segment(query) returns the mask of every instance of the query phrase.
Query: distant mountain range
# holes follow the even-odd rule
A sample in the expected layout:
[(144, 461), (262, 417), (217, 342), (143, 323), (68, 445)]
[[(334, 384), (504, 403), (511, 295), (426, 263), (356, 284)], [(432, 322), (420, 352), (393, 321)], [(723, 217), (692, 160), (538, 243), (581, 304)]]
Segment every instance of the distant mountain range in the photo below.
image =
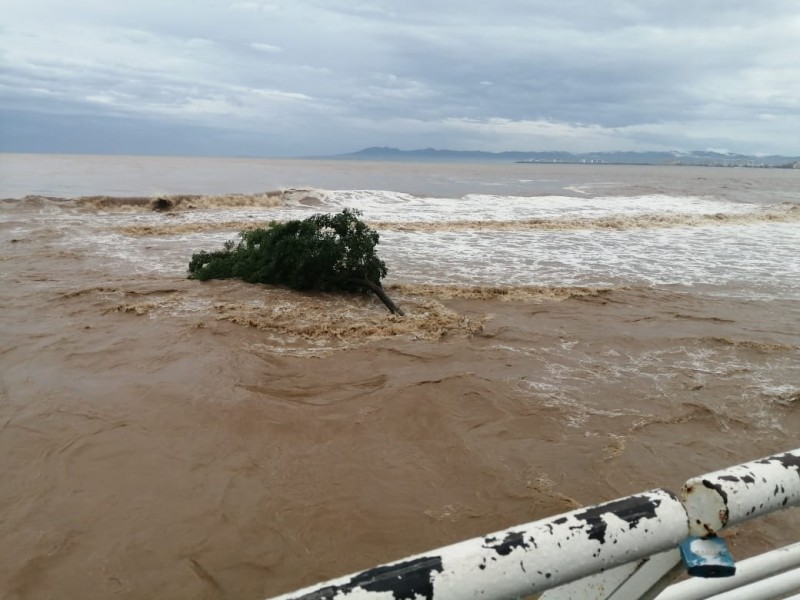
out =
[(800, 157), (777, 156), (756, 156), (708, 151), (679, 152), (675, 151), (570, 153), (557, 151), (533, 152), (514, 151), (498, 152), (439, 150), (431, 148), (415, 150), (404, 150), (388, 147), (370, 147), (353, 153), (330, 156), (324, 158), (343, 160), (370, 160), (440, 162), (496, 162), (586, 164), (674, 165), (741, 167), (800, 168)]

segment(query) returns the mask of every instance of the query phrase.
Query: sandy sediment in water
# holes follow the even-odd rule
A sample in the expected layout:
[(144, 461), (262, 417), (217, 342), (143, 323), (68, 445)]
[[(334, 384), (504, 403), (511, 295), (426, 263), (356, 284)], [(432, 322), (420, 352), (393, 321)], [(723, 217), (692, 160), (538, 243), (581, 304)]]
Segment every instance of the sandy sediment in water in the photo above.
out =
[(694, 226), (725, 225), (737, 225), (761, 222), (800, 222), (800, 211), (792, 207), (784, 211), (737, 214), (733, 213), (696, 214), (646, 214), (629, 216), (599, 217), (580, 217), (525, 219), (506, 221), (479, 220), (471, 221), (435, 222), (426, 221), (416, 222), (371, 222), (371, 226), (379, 230), (388, 230), (411, 231), (428, 233), (466, 230), (487, 231), (556, 231), (609, 229), (614, 230), (655, 229)]
[(418, 284), (392, 284), (387, 288), (404, 295), (415, 296), (421, 296), (443, 300), (459, 299), (492, 300), (531, 302), (561, 301), (571, 298), (596, 297), (611, 293), (611, 289), (571, 286), (473, 286)]
[[(11, 242), (9, 228), (4, 243), (0, 364), (0, 452), (4, 469), (0, 484), (0, 587), (7, 598), (262, 598), (458, 540), (655, 487), (677, 490), (688, 477), (797, 446), (800, 320), (796, 303), (705, 298), (686, 290), (479, 287), (388, 285), (388, 291), (407, 313), (405, 320), (392, 316), (372, 297), (308, 294), (232, 281), (197, 282), (160, 274), (112, 272), (102, 259), (71, 248), (47, 231), (36, 241)], [(741, 527), (729, 534), (736, 558), (796, 539), (800, 516), (791, 510)]]
[[(716, 214), (661, 214), (594, 218), (582, 217), (528, 219), (508, 221), (480, 220), (465, 220), (436, 222), (426, 221), (366, 221), (370, 226), (380, 231), (395, 231), (429, 233), (468, 231), (546, 231), (659, 229), (680, 227), (731, 226), (764, 222), (787, 223), (800, 221), (800, 211), (790, 208), (785, 211), (779, 211), (737, 214), (720, 213)], [(123, 234), (133, 236), (154, 236), (175, 235), (213, 231), (244, 230), (268, 226), (269, 221), (255, 218), (250, 220), (179, 223), (154, 223), (120, 226), (114, 229)]]

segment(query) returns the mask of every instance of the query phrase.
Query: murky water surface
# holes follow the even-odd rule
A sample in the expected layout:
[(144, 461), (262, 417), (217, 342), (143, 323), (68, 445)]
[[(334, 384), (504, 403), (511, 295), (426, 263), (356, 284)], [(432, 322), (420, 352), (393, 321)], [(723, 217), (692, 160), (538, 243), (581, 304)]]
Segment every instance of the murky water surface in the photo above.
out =
[[(0, 155), (0, 275), (0, 465), (0, 587), (8, 598), (262, 598), (454, 541), (653, 487), (678, 488), (690, 476), (798, 446), (800, 380), (800, 172), (776, 170), (565, 165), (428, 165), (342, 162)], [(407, 316), (393, 317), (373, 298), (295, 292), (233, 281), (195, 282), (184, 278), (192, 252), (217, 249), (244, 228), (353, 207), (381, 233), (380, 254), (390, 269), (384, 285)], [(797, 540), (798, 512), (792, 510), (738, 528), (730, 534), (736, 557)], [(169, 211), (152, 211), (156, 198), (168, 201)]]

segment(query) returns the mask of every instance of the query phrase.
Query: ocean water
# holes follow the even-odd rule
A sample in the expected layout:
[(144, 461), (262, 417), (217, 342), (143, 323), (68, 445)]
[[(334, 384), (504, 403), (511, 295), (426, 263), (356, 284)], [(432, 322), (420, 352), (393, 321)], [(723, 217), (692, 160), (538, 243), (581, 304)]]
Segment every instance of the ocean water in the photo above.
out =
[[(390, 282), (471, 285), (568, 285), (572, 286), (679, 285), (698, 287), (709, 293), (758, 297), (799, 298), (800, 195), (795, 171), (776, 170), (565, 165), (418, 165), (379, 163), (217, 160), (210, 169), (207, 159), (115, 159), (108, 157), (44, 157), (39, 167), (30, 166), (23, 155), (4, 158), (0, 196), (49, 196), (57, 199), (6, 203), (6, 208), (39, 202), (36, 219), (51, 221), (53, 227), (72, 227), (80, 221), (88, 243), (134, 269), (179, 274), (185, 270), (188, 238), (199, 248), (212, 247), (228, 239), (237, 224), (294, 218), (355, 207), (384, 236), (381, 251), (390, 267)], [(288, 188), (254, 188), (261, 182), (285, 181), (291, 190), (299, 182), (314, 181), (316, 168), (321, 182), (336, 182), (363, 169), (354, 183), (370, 182), (376, 189), (301, 188), (279, 196), (266, 194)], [(147, 199), (174, 194), (201, 194), (165, 216), (151, 211)], [(82, 202), (70, 193), (79, 190), (84, 195), (116, 195), (130, 200)], [(136, 226), (150, 228), (147, 247), (129, 235)], [(206, 170), (201, 180), (209, 189), (198, 188), (196, 174)], [(495, 193), (474, 193), (473, 189), (495, 189)], [(427, 181), (432, 187), (428, 193), (420, 192)]]
[[(0, 451), (6, 459), (0, 484), (1, 586), (12, 598), (83, 597), (265, 597), (474, 535), (654, 487), (677, 489), (690, 476), (796, 447), (800, 420), (800, 172), (791, 170), (591, 165), (367, 163), (345, 161), (0, 155), (0, 281), (2, 348), (0, 355)], [(380, 234), (379, 254), (390, 268), (384, 286), (407, 314), (394, 317), (373, 297), (311, 294), (232, 281), (195, 282), (185, 279), (191, 253), (218, 249), (245, 228), (347, 208), (355, 208)], [(793, 510), (735, 530), (730, 539), (740, 557), (796, 538), (798, 514)], [(169, 210), (152, 210), (159, 197)]]

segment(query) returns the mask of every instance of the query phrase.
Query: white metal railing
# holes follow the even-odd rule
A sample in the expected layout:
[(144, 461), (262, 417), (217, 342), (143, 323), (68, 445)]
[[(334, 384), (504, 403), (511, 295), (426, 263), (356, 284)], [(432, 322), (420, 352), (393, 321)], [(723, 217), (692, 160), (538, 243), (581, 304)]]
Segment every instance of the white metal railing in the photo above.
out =
[[(657, 489), (536, 521), (420, 554), (278, 597), (273, 600), (415, 599), (454, 600), (477, 598), (488, 600), (513, 599), (544, 592), (543, 600), (594, 599), (632, 599), (685, 600), (715, 597), (719, 600), (778, 598), (800, 591), (800, 543), (735, 564), (717, 533), (726, 528), (774, 511), (800, 504), (800, 448), (691, 479), (685, 483), (680, 498), (667, 490)], [(686, 566), (690, 574), (701, 575), (667, 587)]]
[(656, 600), (700, 600), (712, 597), (717, 597), (724, 592), (736, 589), (741, 598), (755, 599), (760, 597), (751, 585), (758, 584), (766, 587), (770, 593), (778, 593), (780, 598), (787, 593), (792, 593), (796, 588), (786, 590), (781, 576), (787, 573), (797, 573), (796, 569), (800, 561), (800, 542), (736, 563), (736, 574), (732, 577), (699, 579), (695, 578), (682, 581), (671, 586), (658, 596)]

